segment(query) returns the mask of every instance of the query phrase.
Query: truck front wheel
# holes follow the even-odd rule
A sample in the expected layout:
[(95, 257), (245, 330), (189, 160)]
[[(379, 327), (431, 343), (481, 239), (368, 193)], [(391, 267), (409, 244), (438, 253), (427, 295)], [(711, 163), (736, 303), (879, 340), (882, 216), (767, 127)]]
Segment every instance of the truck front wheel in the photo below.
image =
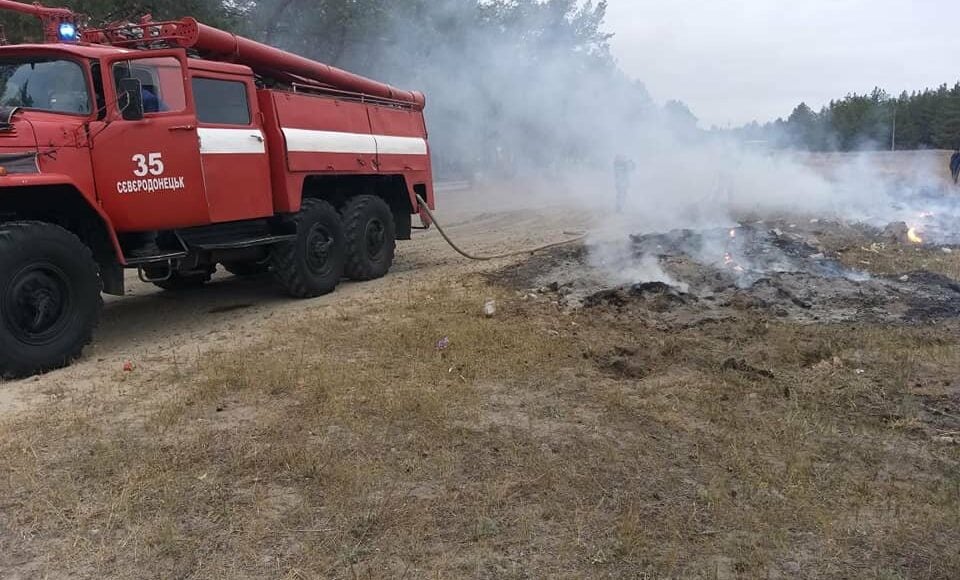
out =
[(391, 209), (382, 198), (370, 195), (360, 195), (349, 200), (343, 210), (344, 225), (347, 241), (347, 261), (345, 271), (349, 278), (362, 281), (380, 278), (387, 274), (393, 263), (396, 244), (396, 226)]
[(295, 217), (297, 235), (296, 240), (275, 245), (271, 250), (270, 268), (279, 284), (292, 296), (300, 298), (309, 298), (332, 292), (343, 278), (345, 259), (345, 238), (340, 215), (333, 206), (322, 200), (308, 198), (303, 200), (301, 209)]
[(38, 222), (13, 222), (0, 224), (0, 376), (20, 377), (65, 366), (80, 355), (83, 349), (92, 339), (93, 332), (98, 322), (102, 303), (98, 268), (88, 247), (70, 232), (56, 225)]

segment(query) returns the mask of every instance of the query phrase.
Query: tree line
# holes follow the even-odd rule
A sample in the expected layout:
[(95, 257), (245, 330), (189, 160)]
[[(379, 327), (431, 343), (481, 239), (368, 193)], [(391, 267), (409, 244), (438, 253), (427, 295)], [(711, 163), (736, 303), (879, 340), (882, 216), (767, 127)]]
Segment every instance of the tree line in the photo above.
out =
[(735, 134), (744, 140), (764, 142), (774, 147), (807, 149), (813, 151), (847, 151), (868, 149), (899, 150), (930, 149), (955, 149), (960, 147), (960, 82), (951, 87), (945, 84), (933, 89), (927, 89), (892, 97), (878, 87), (868, 94), (851, 94), (815, 111), (805, 103), (800, 103), (786, 119), (781, 118), (763, 125), (755, 122), (735, 130)]

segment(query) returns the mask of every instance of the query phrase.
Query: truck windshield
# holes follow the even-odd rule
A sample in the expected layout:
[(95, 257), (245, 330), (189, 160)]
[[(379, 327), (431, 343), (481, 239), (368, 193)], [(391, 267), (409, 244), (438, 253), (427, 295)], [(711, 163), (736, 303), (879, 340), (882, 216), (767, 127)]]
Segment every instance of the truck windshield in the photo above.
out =
[(17, 59), (0, 59), (0, 105), (7, 107), (20, 107), (60, 113), (77, 114), (90, 114), (91, 106), (84, 72), (80, 65), (72, 61), (47, 58), (30, 57)]

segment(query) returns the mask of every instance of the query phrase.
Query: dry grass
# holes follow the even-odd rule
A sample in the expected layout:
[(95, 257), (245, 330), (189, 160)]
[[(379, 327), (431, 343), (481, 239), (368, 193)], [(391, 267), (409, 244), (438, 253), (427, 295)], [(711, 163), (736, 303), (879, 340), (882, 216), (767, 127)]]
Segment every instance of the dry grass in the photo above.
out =
[[(666, 334), (652, 332), (617, 317), (560, 314), (547, 300), (526, 301), (472, 278), (461, 283), (423, 284), (397, 300), (343, 305), (314, 313), (255, 348), (225, 351), (155, 373), (118, 374), (104, 384), (102, 393), (78, 400), (70, 396), (0, 426), (0, 577), (276, 578), (784, 577), (953, 578), (960, 572), (960, 446), (940, 441), (960, 426), (925, 410), (956, 394), (960, 361), (957, 328), (791, 326), (758, 319)], [(498, 296), (501, 310), (493, 320), (482, 318), (479, 306), (490, 295)], [(440, 352), (435, 343), (447, 335), (451, 345)]]
[(907, 274), (920, 269), (945, 275), (960, 281), (960, 250), (945, 252), (942, 248), (927, 246), (914, 246), (903, 244), (875, 244), (870, 246), (860, 245), (844, 249), (840, 256), (845, 266), (885, 276)]
[(839, 173), (849, 178), (851, 171), (860, 171), (867, 172), (874, 178), (890, 181), (905, 180), (923, 183), (940, 183), (947, 188), (953, 186), (948, 169), (952, 150), (927, 150), (925, 151), (901, 151), (893, 152), (883, 151), (840, 153), (790, 153), (791, 158), (830, 178), (836, 177)]

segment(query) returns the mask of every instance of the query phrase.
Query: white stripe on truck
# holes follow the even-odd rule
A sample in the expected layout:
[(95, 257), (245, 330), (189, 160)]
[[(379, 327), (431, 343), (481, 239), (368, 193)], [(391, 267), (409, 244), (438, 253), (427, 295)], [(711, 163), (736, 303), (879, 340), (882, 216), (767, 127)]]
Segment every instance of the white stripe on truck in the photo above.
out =
[(373, 135), (368, 134), (348, 133), (298, 129), (282, 128), (286, 139), (288, 151), (292, 152), (321, 153), (344, 153), (367, 154), (375, 155), (377, 151), (376, 141)]
[[(312, 130), (283, 128), (283, 132), (287, 142), (287, 148), (289, 152), (321, 153), (410, 155), (427, 155), (427, 141), (423, 138)], [(198, 128), (202, 154), (265, 154), (266, 150), (263, 133), (256, 129)]]
[(416, 155), (427, 155), (427, 143), (423, 138), (408, 137), (388, 136), (374, 135), (377, 145), (379, 154)]
[(415, 137), (404, 137), (355, 133), (282, 128), (287, 144), (287, 148), (289, 152), (318, 153), (366, 154), (427, 155), (427, 140)]
[(266, 150), (263, 133), (257, 129), (198, 128), (201, 154), (265, 154)]

